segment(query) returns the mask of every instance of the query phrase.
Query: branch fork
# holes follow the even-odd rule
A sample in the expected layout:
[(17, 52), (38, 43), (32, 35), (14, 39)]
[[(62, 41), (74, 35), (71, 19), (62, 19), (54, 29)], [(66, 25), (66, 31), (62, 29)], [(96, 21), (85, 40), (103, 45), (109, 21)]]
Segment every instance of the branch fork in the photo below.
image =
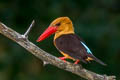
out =
[(29, 27), (26, 31), (22, 36), (22, 38), (28, 39), (28, 35), (32, 29), (35, 23), (35, 21), (33, 20)]
[(67, 62), (63, 63), (65, 62), (52, 55), (46, 52), (38, 47), (34, 44), (28, 40), (28, 34), (29, 34), (31, 30), (34, 25), (35, 21), (33, 20), (31, 24), (25, 33), (22, 35), (13, 30), (2, 23), (0, 21), (0, 33), (8, 38), (12, 40), (24, 48), (29, 52), (35, 56), (43, 61), (44, 65), (49, 64), (53, 65), (57, 67), (73, 73), (74, 74), (78, 75), (79, 76), (88, 80), (116, 80), (116, 76), (112, 76), (102, 75), (96, 73), (88, 70), (82, 67), (82, 65), (75, 64)]

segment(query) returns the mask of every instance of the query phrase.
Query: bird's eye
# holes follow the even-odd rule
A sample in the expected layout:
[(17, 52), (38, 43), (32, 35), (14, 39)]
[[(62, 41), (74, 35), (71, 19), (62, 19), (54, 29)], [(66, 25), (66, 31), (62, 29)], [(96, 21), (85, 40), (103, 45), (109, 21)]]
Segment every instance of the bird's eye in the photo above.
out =
[(60, 22), (55, 25), (56, 26), (60, 26), (62, 24)]

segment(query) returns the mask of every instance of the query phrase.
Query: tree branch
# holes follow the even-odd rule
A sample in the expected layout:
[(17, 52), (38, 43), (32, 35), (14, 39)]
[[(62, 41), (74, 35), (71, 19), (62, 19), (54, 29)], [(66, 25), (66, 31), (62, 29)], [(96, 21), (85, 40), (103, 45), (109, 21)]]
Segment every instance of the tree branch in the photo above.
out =
[[(20, 34), (6, 26), (2, 23), (0, 23), (0, 33), (12, 40), (19, 44), (20, 45), (28, 51), (34, 55), (38, 58), (45, 62), (46, 62), (57, 67), (73, 73), (83, 78), (90, 80), (116, 80), (115, 78), (117, 77), (113, 76), (101, 75), (88, 70), (84, 68), (80, 65), (73, 64), (68, 62), (64, 63), (63, 61), (52, 55), (46, 52), (38, 47), (27, 39), (27, 37), (24, 37)], [(28, 36), (29, 30), (28, 33), (26, 33)]]

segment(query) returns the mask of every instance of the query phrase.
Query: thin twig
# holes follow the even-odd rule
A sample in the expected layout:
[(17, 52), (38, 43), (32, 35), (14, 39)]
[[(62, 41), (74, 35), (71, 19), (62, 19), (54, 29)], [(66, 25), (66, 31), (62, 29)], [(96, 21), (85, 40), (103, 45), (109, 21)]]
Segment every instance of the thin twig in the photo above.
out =
[(22, 35), (24, 38), (28, 38), (28, 35), (32, 29), (33, 25), (34, 27), (35, 22), (34, 19), (25, 33), (26, 34)]
[[(19, 44), (20, 45), (28, 51), (34, 55), (38, 58), (42, 60), (44, 62), (48, 62), (48, 63), (57, 67), (73, 73), (83, 78), (90, 80), (116, 80), (115, 78), (117, 77), (113, 76), (101, 75), (94, 72), (88, 70), (84, 68), (80, 65), (76, 65), (68, 62), (64, 63), (65, 62), (52, 55), (46, 52), (38, 47), (34, 44), (28, 40), (23, 39), (23, 36), (15, 31), (6, 26), (2, 23), (0, 23), (0, 33), (12, 40)], [(28, 31), (27, 35), (29, 33)]]

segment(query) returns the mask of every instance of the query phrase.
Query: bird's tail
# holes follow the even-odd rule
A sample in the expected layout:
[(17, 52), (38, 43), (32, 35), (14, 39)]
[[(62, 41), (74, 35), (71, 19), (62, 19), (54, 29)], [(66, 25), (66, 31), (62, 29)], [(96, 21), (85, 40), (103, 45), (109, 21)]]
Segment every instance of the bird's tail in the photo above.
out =
[(106, 66), (107, 64), (104, 63), (93, 55), (89, 57), (93, 58), (96, 62), (97, 62), (101, 64), (102, 65)]

